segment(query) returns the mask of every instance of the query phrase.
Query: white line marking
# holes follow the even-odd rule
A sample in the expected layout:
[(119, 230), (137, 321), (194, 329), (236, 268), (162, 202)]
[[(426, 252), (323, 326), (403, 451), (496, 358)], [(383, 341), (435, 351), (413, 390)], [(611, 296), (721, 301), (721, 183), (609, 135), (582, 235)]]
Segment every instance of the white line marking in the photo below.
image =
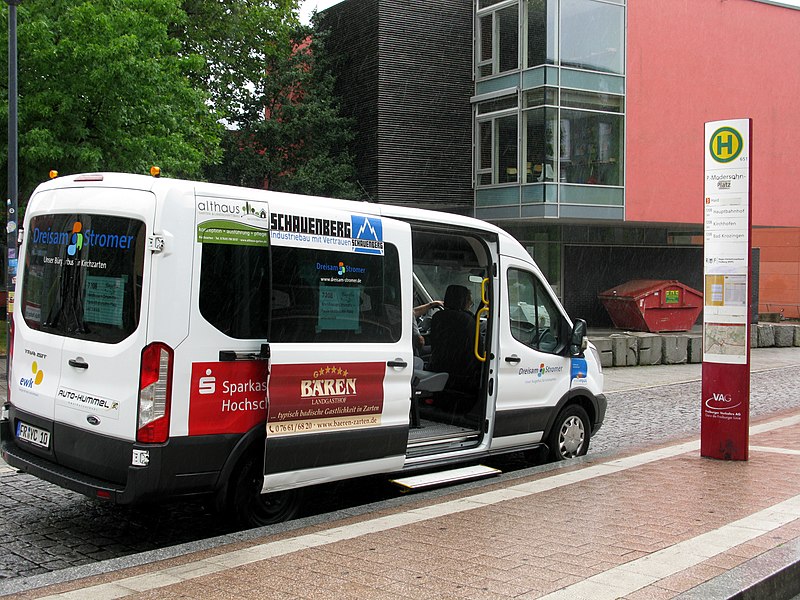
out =
[(726, 525), (630, 562), (618, 566), (545, 596), (541, 600), (570, 600), (590, 596), (596, 600), (615, 599), (629, 595), (664, 578), (701, 563), (708, 559), (800, 518), (800, 494), (785, 501)]
[[(513, 486), (467, 497), (412, 509), (407, 511), (283, 540), (266, 543), (186, 564), (65, 593), (47, 596), (39, 600), (110, 600), (155, 589), (208, 574), (300, 551), (457, 513), (481, 508), (515, 498), (520, 498), (615, 473), (700, 449), (700, 440), (658, 449)], [(583, 584), (579, 590), (564, 596), (547, 596), (575, 599), (583, 595), (596, 599), (617, 597), (614, 585), (626, 586), (627, 594), (660, 579), (656, 574), (667, 571), (671, 574), (728, 549), (728, 545), (739, 539), (746, 541), (780, 526), (785, 521), (800, 518), (800, 496), (791, 499), (731, 524), (597, 575), (556, 593), (561, 593)], [(749, 433), (762, 433), (800, 423), (800, 415), (752, 426)], [(666, 566), (659, 564), (666, 559), (674, 561)]]
[(750, 449), (752, 451), (756, 451), (770, 453), (775, 453), (779, 454), (800, 456), (800, 450), (781, 448), (758, 446), (751, 446)]

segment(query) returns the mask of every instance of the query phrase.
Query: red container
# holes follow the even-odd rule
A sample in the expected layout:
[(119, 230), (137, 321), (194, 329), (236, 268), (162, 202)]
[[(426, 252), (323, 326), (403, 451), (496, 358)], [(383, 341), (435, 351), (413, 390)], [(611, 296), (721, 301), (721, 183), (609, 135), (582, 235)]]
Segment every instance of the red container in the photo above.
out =
[(616, 328), (630, 330), (651, 332), (688, 331), (693, 327), (703, 307), (703, 298), (702, 293), (675, 280), (632, 280), (600, 293), (598, 297), (608, 312)]

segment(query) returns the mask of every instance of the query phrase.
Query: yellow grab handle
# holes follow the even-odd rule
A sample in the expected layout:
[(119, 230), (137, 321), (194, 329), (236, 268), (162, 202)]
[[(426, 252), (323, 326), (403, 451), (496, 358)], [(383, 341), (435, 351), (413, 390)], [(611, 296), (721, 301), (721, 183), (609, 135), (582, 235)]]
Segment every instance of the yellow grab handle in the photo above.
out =
[(474, 346), (474, 354), (477, 360), (481, 362), (486, 362), (486, 354), (484, 353), (483, 355), (479, 354), (480, 332), (480, 318), (483, 313), (488, 313), (489, 307), (485, 305), (479, 309), (476, 315), (475, 339)]
[(477, 360), (481, 362), (486, 362), (486, 352), (482, 356), (479, 352), (480, 336), (480, 319), (482, 314), (489, 312), (489, 301), (487, 296), (488, 292), (487, 285), (489, 278), (484, 278), (481, 284), (481, 299), (483, 306), (477, 311), (475, 320), (476, 322), (474, 348), (474, 354)]

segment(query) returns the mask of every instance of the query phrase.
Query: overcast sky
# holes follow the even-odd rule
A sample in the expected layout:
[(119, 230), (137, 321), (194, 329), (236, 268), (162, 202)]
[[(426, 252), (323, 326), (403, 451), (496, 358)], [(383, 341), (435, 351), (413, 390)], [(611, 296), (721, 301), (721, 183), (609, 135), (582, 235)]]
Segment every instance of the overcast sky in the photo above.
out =
[(321, 11), (333, 5), (338, 3), (343, 0), (306, 0), (301, 3), (300, 12), (301, 22), (308, 24), (311, 14), (314, 10)]

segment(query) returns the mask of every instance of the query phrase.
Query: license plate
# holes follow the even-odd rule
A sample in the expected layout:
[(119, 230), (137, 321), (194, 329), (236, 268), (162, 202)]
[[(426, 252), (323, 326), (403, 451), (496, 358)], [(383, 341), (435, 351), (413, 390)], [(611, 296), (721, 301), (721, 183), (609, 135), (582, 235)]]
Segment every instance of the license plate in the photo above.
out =
[(50, 432), (30, 425), (20, 421), (17, 422), (17, 438), (47, 449), (50, 441)]

